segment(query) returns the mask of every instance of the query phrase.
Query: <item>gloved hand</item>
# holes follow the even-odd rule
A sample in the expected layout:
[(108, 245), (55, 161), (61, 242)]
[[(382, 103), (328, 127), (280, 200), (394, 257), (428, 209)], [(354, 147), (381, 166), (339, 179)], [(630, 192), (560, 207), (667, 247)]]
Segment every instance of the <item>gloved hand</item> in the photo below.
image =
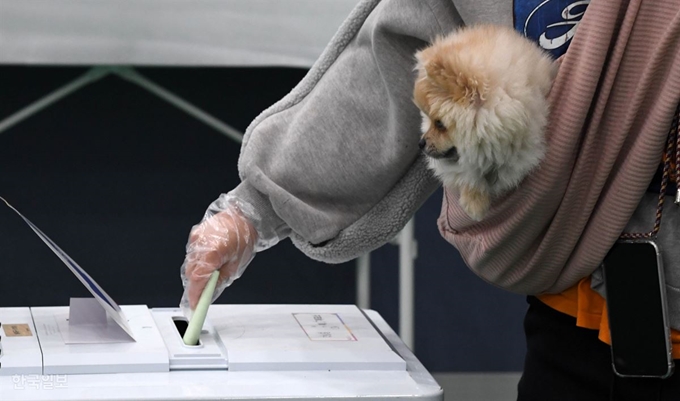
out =
[(258, 237), (256, 229), (244, 211), (248, 206), (228, 194), (224, 194), (210, 205), (201, 222), (192, 228), (186, 248), (186, 254), (184, 262), (181, 268), (181, 275), (184, 287), (184, 292), (180, 305), (185, 314), (190, 316), (195, 308), (206, 285), (212, 273), (219, 269), (220, 275), (212, 301), (214, 302), (225, 289), (241, 276), (246, 268), (255, 256)]

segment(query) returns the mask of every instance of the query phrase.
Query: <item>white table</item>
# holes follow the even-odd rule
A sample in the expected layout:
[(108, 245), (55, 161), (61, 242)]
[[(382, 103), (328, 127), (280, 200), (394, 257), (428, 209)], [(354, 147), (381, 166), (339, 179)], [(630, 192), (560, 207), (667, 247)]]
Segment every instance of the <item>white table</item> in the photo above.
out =
[[(384, 336), (388, 343), (407, 362), (407, 370), (365, 371), (245, 371), (241, 372), (219, 371), (177, 371), (162, 373), (75, 375), (63, 376), (59, 380), (50, 378), (48, 383), (35, 376), (32, 386), (24, 384), (22, 389), (8, 376), (0, 377), (0, 400), (5, 401), (59, 401), (82, 401), (183, 400), (321, 400), (394, 400), (406, 398), (427, 401), (443, 401), (443, 390), (393, 331), (375, 311), (367, 310), (366, 314)], [(228, 306), (212, 305), (207, 319), (217, 322)], [(52, 388), (58, 384), (61, 388)]]

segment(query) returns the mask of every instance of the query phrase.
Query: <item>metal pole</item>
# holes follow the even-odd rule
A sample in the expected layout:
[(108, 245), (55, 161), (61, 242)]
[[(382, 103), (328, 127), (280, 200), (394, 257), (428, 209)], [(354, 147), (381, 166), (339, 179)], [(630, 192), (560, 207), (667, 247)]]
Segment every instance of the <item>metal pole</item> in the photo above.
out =
[(136, 84), (152, 93), (213, 128), (238, 143), (242, 143), (243, 135), (237, 130), (205, 112), (200, 109), (146, 78), (133, 69), (128, 67), (114, 68), (112, 72), (124, 79)]
[(413, 352), (414, 349), (414, 261), (417, 256), (417, 244), (414, 233), (414, 219), (412, 218), (406, 225), (399, 235), (399, 333), (402, 340)]
[(360, 309), (370, 309), (370, 298), (371, 294), (370, 287), (370, 252), (357, 258), (357, 273), (356, 288), (357, 304)]
[(104, 67), (96, 67), (89, 70), (79, 77), (67, 84), (55, 90), (47, 95), (0, 121), (0, 134), (4, 131), (37, 113), (53, 104), (84, 86), (89, 84), (102, 78), (110, 73), (111, 69)]

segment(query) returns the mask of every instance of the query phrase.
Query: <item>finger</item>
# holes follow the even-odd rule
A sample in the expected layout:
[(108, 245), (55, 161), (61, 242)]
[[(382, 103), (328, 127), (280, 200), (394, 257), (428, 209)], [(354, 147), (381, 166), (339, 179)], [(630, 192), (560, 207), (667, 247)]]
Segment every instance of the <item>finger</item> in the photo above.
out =
[(201, 262), (189, 263), (186, 272), (188, 281), (187, 286), (187, 294), (190, 307), (193, 311), (197, 305), (202, 293), (206, 286), (212, 273), (217, 265), (207, 265)]
[(193, 310), (195, 309), (197, 305), (202, 293), (206, 286), (209, 278), (205, 278), (202, 276), (200, 277), (195, 277), (190, 280), (187, 285), (187, 294), (190, 308)]
[(224, 282), (233, 278), (237, 274), (239, 265), (239, 260), (233, 260), (223, 265), (220, 269), (220, 274), (218, 282), (220, 284)]
[(187, 242), (187, 246), (190, 246), (197, 242), (205, 231), (205, 222), (201, 222), (201, 223), (195, 225), (191, 228), (188, 241)]
[(196, 226), (194, 226), (191, 231), (189, 236), (188, 245), (190, 245), (196, 242), (198, 239), (200, 235), (200, 231), (202, 231)]

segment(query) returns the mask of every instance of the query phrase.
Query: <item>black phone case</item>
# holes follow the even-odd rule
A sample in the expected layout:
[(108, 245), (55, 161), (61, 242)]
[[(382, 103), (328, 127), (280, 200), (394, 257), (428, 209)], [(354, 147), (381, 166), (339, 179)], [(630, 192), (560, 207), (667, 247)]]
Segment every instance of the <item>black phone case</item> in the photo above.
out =
[(647, 377), (666, 378), (672, 376), (674, 368), (666, 299), (666, 291), (662, 259), (658, 245), (650, 240), (620, 240), (610, 251), (603, 263), (603, 268), (606, 290), (608, 316), (612, 342), (612, 361), (614, 372), (621, 377)]

